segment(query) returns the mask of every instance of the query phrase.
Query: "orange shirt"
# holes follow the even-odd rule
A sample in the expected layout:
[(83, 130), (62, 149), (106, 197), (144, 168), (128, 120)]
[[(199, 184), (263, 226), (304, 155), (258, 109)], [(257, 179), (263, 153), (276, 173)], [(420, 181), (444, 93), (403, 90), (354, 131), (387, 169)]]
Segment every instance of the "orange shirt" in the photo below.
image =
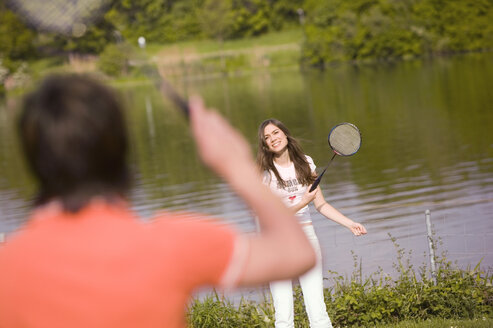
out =
[(184, 327), (186, 304), (195, 288), (205, 285), (233, 284), (247, 255), (239, 255), (236, 247), (240, 238), (230, 228), (202, 220), (197, 220), (165, 214), (148, 223), (141, 222), (122, 204), (110, 205), (101, 201), (94, 201), (76, 214), (62, 212), (57, 204), (52, 204), (34, 212), (27, 225), (0, 247), (0, 327), (72, 327), (140, 327)]

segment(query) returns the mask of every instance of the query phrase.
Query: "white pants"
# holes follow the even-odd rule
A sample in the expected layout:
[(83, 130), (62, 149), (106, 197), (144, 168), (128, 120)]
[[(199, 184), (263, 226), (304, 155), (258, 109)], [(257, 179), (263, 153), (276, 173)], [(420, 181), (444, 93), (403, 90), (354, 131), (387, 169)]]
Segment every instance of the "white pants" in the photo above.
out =
[[(331, 322), (326, 310), (326, 306), (324, 301), (321, 253), (320, 246), (314, 230), (313, 225), (302, 227), (312, 245), (317, 255), (317, 265), (299, 278), (300, 285), (302, 290), (305, 306), (308, 316), (311, 328), (332, 328)], [(294, 328), (294, 314), (292, 280), (286, 280), (284, 281), (278, 281), (270, 283), (270, 287), (275, 309), (275, 328)]]

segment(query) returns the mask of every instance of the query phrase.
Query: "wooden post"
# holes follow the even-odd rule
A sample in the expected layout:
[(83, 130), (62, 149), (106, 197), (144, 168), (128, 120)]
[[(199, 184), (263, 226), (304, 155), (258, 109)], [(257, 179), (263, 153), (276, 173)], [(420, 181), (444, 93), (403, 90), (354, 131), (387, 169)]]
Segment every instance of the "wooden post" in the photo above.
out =
[(429, 251), (430, 260), (431, 272), (432, 278), (435, 285), (437, 284), (437, 279), (435, 262), (434, 247), (431, 226), (430, 210), (426, 210), (425, 213), (426, 224), (427, 228), (427, 232)]

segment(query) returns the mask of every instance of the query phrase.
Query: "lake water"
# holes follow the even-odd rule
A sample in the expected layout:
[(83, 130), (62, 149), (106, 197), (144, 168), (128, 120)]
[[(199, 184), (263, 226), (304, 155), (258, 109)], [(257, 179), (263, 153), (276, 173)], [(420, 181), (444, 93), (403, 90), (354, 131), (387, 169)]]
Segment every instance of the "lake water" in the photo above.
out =
[[(424, 212), (429, 208), (436, 237), (440, 239), (438, 254), (447, 250), (447, 257), (462, 267), (475, 266), (480, 260), (484, 269), (493, 267), (493, 54), (475, 54), (444, 58), (362, 66), (340, 65), (321, 72), (302, 73), (298, 71), (262, 72), (241, 76), (210, 79), (191, 79), (173, 82), (181, 92), (202, 94), (209, 105), (219, 109), (247, 138), (255, 151), (257, 126), (266, 118), (274, 117), (283, 121), (298, 138), (307, 154), (311, 155), (320, 170), (326, 165), (331, 155), (326, 141), (329, 129), (339, 122), (352, 122), (362, 131), (363, 141), (360, 151), (351, 158), (336, 157), (321, 184), (326, 199), (343, 213), (366, 226), (368, 233), (365, 237), (353, 237), (349, 231), (326, 219), (312, 209), (314, 224), (323, 249), (324, 269), (349, 275), (353, 272), (355, 260), (365, 276), (380, 268), (391, 275), (397, 252), (389, 236), (395, 237), (399, 245), (408, 251), (411, 263), (418, 266), (426, 262), (427, 244)], [(199, 161), (186, 124), (179, 114), (150, 86), (118, 86), (127, 105), (128, 122), (132, 138), (131, 162), (136, 174), (135, 187), (131, 196), (136, 211), (146, 218), (161, 209), (198, 211), (222, 217), (244, 231), (254, 231), (254, 223), (250, 212), (222, 181), (207, 170)], [(0, 107), (0, 232), (12, 233), (25, 221), (34, 187), (32, 178), (26, 171), (15, 136), (16, 97), (9, 97)]]

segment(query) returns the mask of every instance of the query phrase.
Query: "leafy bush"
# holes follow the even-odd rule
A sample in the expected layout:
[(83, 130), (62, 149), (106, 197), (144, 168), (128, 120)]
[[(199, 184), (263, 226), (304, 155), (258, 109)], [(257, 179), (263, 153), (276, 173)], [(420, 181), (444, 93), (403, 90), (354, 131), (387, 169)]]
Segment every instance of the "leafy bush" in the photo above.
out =
[(98, 67), (101, 71), (110, 76), (115, 77), (127, 74), (129, 66), (128, 49), (124, 49), (124, 47), (112, 44), (109, 44), (104, 50), (101, 54), (98, 63)]
[[(429, 278), (427, 266), (423, 265), (416, 273), (412, 266), (408, 256), (411, 252), (406, 253), (397, 243), (395, 239), (391, 237), (397, 250), (397, 263), (393, 264), (397, 272), (397, 278), (392, 278), (380, 270), (366, 279), (362, 278), (355, 258), (355, 271), (349, 278), (332, 272), (333, 287), (325, 290), (325, 298), (329, 315), (335, 327), (371, 327), (376, 325), (397, 323), (408, 320), (417, 322), (437, 318), (462, 319), (493, 318), (493, 276), (488, 272), (482, 271), (479, 264), (473, 269), (462, 270), (457, 268), (442, 255), (437, 262), (437, 285)], [(273, 306), (267, 301), (258, 304), (243, 300), (238, 308), (226, 300), (218, 298), (217, 293), (215, 298), (211, 297), (193, 302), (188, 315), (191, 327), (273, 327), (274, 315)], [(304, 307), (301, 289), (297, 286), (294, 291), (295, 327), (309, 327), (308, 320)]]
[(438, 259), (436, 285), (432, 279), (428, 278), (428, 271), (426, 265), (420, 268), (417, 275), (414, 270), (405, 252), (397, 243), (395, 239), (391, 237), (397, 249), (397, 263), (393, 265), (399, 275), (394, 279), (380, 271), (363, 281), (355, 274), (349, 279), (339, 276), (334, 277), (334, 287), (326, 293), (327, 304), (332, 320), (339, 326), (372, 326), (378, 323), (393, 323), (404, 320), (424, 320), (437, 317), (444, 318), (469, 319), (493, 315), (493, 291), (491, 274), (481, 271), (479, 263), (473, 270), (459, 270), (451, 262), (446, 260), (445, 255)]
[(433, 54), (493, 49), (493, 2), (485, 0), (444, 1), (438, 0), (356, 0), (352, 1), (336, 0), (319, 1), (315, 0), (306, 0), (308, 19), (305, 30), (307, 38), (303, 50), (304, 63), (313, 66), (324, 66), (332, 61), (402, 58), (409, 58)]
[(193, 302), (189, 309), (188, 321), (191, 328), (206, 327), (221, 327), (225, 328), (234, 327), (272, 327), (274, 310), (272, 306), (266, 302), (258, 304), (250, 301), (242, 300), (237, 308), (227, 300), (219, 298), (217, 292), (213, 296), (209, 296), (200, 301)]
[(3, 60), (0, 56), (0, 96), (4, 95), (5, 91), (4, 82), (8, 75), (9, 71), (6, 67), (3, 66)]

